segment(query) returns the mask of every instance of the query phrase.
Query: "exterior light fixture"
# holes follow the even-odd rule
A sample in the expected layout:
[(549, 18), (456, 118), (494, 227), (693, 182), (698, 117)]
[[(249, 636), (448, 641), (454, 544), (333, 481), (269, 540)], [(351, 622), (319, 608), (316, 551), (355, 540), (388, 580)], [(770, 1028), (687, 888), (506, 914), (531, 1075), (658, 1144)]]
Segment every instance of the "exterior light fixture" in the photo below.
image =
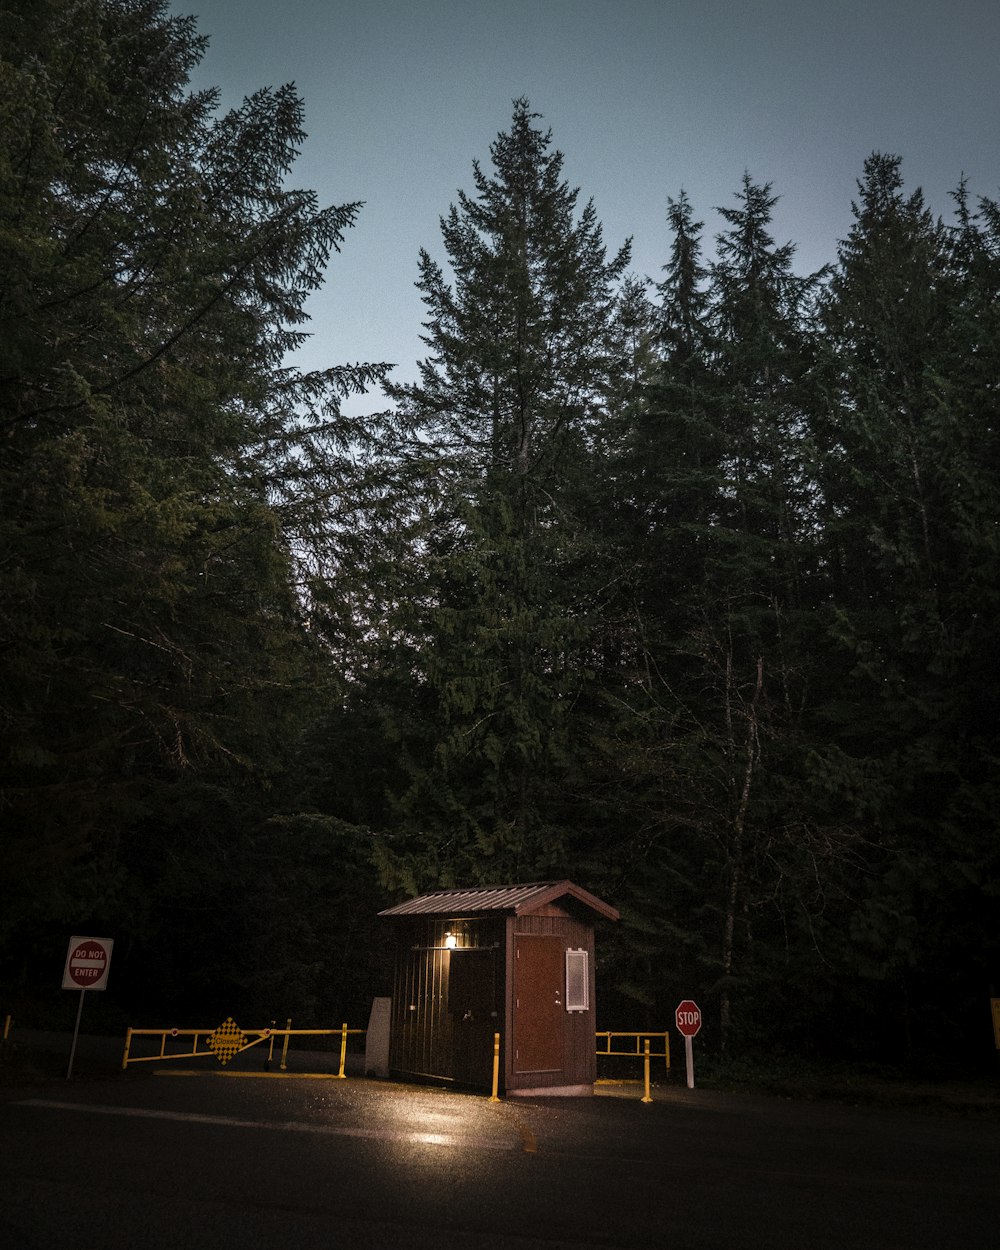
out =
[(445, 939), (444, 944), (446, 949), (455, 949), (457, 945), (457, 936), (448, 930), (445, 935)]

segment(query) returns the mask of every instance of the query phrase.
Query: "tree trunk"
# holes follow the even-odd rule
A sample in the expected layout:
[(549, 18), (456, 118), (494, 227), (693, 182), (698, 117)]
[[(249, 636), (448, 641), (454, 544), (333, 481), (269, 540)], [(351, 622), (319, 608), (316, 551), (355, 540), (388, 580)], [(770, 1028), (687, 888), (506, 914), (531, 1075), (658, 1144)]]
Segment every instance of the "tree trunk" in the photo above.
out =
[[(731, 1025), (732, 998), (730, 981), (734, 960), (737, 911), (739, 907), (745, 850), (746, 818), (756, 767), (759, 760), (759, 742), (757, 708), (763, 681), (763, 658), (758, 656), (754, 694), (746, 710), (747, 725), (745, 747), (745, 761), (739, 795), (733, 819), (730, 843), (729, 884), (724, 923), (722, 953), (722, 968), (723, 972), (720, 1002), (720, 1054), (726, 1053)], [(735, 742), (732, 736), (732, 653), (730, 649), (727, 659), (727, 720), (730, 731), (730, 743), (735, 763)]]

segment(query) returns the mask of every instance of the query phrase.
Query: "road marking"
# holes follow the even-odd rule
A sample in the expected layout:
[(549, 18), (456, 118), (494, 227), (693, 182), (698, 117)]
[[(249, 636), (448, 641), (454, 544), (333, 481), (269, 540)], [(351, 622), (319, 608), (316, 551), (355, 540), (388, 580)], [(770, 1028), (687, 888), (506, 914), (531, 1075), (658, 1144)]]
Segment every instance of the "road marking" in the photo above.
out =
[(195, 1124), (262, 1130), (271, 1130), (331, 1136), (341, 1136), (372, 1140), (388, 1140), (427, 1145), (446, 1146), (467, 1150), (471, 1148), (498, 1151), (511, 1151), (517, 1148), (513, 1144), (497, 1140), (446, 1134), (396, 1131), (385, 1128), (364, 1128), (293, 1121), (277, 1122), (244, 1119), (195, 1113), (189, 1113), (39, 1099), (18, 1100), (14, 1105), (136, 1118), (156, 1119)]
[(308, 1079), (312, 1080), (341, 1079), (335, 1074), (330, 1073), (270, 1072), (247, 1072), (220, 1070), (160, 1069), (152, 1071), (154, 1076), (182, 1077), (220, 1077), (242, 1079)]

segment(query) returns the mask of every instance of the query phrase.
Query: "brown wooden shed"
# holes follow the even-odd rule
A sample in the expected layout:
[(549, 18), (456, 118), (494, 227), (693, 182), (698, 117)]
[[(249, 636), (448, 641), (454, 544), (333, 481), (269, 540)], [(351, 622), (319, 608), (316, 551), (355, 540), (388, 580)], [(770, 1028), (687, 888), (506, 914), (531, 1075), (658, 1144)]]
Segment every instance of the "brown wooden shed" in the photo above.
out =
[(466, 1088), (491, 1088), (494, 1032), (501, 1036), (500, 1084), (507, 1094), (591, 1094), (596, 1076), (594, 926), (598, 918), (618, 920), (617, 910), (568, 880), (495, 887), (434, 891), (378, 913), (394, 922), (397, 940), (391, 1024), (390, 1069), (395, 1076), (451, 1082)]

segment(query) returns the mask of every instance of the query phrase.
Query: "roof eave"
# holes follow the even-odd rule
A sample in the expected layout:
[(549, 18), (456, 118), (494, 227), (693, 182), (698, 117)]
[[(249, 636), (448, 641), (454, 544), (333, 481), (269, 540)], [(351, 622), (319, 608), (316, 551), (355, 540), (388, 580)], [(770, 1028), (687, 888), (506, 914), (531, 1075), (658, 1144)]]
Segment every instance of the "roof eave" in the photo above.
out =
[(603, 918), (618, 921), (619, 913), (617, 909), (569, 880), (563, 880), (551, 884), (530, 899), (523, 902), (514, 908), (515, 915), (530, 913), (540, 907), (568, 896), (573, 898)]
[[(431, 900), (438, 902), (434, 895), (426, 896), (426, 904), (410, 911), (410, 905), (404, 903), (380, 912), (379, 915), (392, 918), (455, 919), (507, 915), (530, 915), (538, 909), (564, 898), (572, 899), (582, 907), (602, 918), (619, 920), (618, 910), (571, 881), (565, 880), (540, 884), (520, 899), (495, 903), (488, 906), (474, 905), (467, 896), (477, 891), (457, 891), (453, 893), (467, 895), (462, 899), (450, 897), (451, 891), (440, 892), (440, 906), (431, 905)], [(528, 887), (511, 887), (501, 892), (514, 892)], [(424, 902), (424, 895), (409, 903)]]

